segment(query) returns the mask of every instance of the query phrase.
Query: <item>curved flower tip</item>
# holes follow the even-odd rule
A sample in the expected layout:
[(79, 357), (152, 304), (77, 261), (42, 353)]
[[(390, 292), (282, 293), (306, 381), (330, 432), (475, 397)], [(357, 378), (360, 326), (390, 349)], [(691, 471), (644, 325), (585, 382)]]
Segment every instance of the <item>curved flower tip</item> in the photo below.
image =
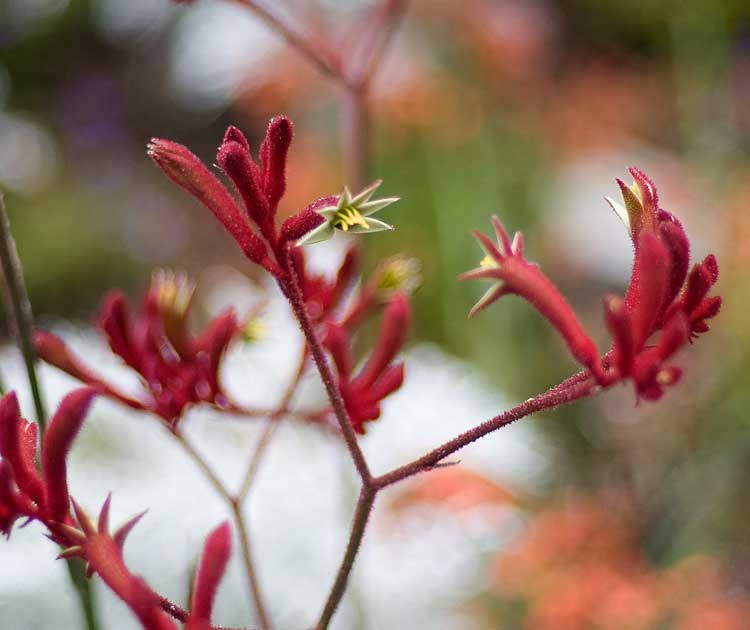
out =
[(288, 151), (293, 139), (294, 131), (292, 121), (284, 115), (279, 115), (271, 119), (268, 126), (266, 136), (260, 148), (259, 154), (262, 170), (262, 184), (269, 203), (272, 207), (276, 206), (285, 193), (286, 187), (286, 167)]
[(555, 285), (543, 274), (537, 265), (529, 262), (523, 256), (523, 236), (517, 231), (512, 239), (497, 216), (493, 216), (492, 221), (497, 240), (496, 244), (482, 232), (473, 232), (486, 255), (478, 267), (461, 274), (460, 279), (489, 279), (494, 283), (473, 307), (469, 314), (470, 318), (504, 295), (514, 294), (524, 299), (535, 308), (562, 336), (574, 358), (592, 371), (599, 381), (604, 380), (597, 348), (593, 341), (586, 333), (572, 309)]
[(381, 186), (382, 180), (377, 180), (353, 196), (346, 186), (335, 202), (320, 208), (316, 208), (316, 212), (324, 218), (324, 222), (299, 241), (298, 245), (312, 244), (329, 239), (333, 236), (336, 230), (357, 234), (369, 233), (395, 230), (393, 226), (371, 217), (375, 213), (400, 200), (399, 196), (377, 199), (372, 199), (373, 193)]
[(629, 187), (622, 179), (616, 178), (623, 200), (623, 205), (608, 196), (603, 197), (626, 227), (633, 241), (637, 243), (640, 232), (644, 230), (653, 231), (656, 227), (660, 218), (659, 199), (655, 184), (641, 171), (634, 167), (630, 167), (629, 172), (633, 178), (633, 182)]
[(42, 453), (42, 469), (46, 487), (46, 506), (52, 518), (63, 521), (69, 510), (69, 498), (67, 480), (67, 455), (83, 423), (87, 411), (96, 392), (94, 388), (87, 387), (76, 390), (65, 397), (51, 421), (43, 438)]
[(231, 530), (229, 523), (225, 521), (209, 534), (204, 545), (199, 567), (195, 579), (190, 616), (187, 625), (187, 630), (201, 630), (208, 627), (210, 620), (216, 592), (224, 573), (231, 554)]

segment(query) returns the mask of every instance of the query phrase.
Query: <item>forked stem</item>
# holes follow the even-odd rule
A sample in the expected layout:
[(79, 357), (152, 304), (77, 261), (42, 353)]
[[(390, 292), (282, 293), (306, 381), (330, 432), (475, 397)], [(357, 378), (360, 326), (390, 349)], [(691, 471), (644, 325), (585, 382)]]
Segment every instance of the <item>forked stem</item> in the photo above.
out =
[(315, 630), (326, 630), (344, 595), (350, 574), (362, 542), (374, 501), (379, 491), (386, 487), (428, 470), (436, 468), (444, 458), (482, 437), (528, 415), (585, 398), (597, 392), (599, 388), (594, 379), (585, 372), (581, 372), (541, 394), (465, 432), (407, 464), (399, 467), (383, 475), (371, 479), (363, 484), (355, 511), (347, 545), (340, 567)]
[(185, 452), (201, 471), (205, 477), (211, 484), (216, 492), (226, 503), (230, 510), (237, 529), (245, 571), (248, 582), (249, 594), (254, 606), (257, 619), (260, 630), (266, 630), (270, 629), (269, 618), (262, 594), (252, 554), (247, 524), (243, 515), (239, 504), (203, 457), (181, 433), (174, 431), (171, 433)]

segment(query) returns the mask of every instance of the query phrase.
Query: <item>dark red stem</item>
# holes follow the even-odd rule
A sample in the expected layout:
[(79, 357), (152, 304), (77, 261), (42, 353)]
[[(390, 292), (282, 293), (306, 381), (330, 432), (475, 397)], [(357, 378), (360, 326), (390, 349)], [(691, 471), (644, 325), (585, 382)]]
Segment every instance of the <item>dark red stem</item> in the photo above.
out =
[(373, 479), (367, 463), (361, 450), (347, 413), (343, 399), (339, 391), (327, 358), (309, 317), (294, 267), (287, 255), (285, 277), (278, 280), (283, 293), (288, 299), (305, 338), (321, 378), (346, 444), (363, 484), (367, 486)]

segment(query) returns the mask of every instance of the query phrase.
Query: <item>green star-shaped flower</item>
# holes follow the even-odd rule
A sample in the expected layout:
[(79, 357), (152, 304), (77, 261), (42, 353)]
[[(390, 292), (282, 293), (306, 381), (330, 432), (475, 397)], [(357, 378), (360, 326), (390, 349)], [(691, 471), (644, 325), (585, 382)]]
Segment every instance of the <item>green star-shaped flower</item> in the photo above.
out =
[(298, 242), (299, 245), (310, 244), (326, 240), (332, 237), (336, 229), (343, 231), (357, 234), (393, 230), (392, 226), (371, 216), (401, 198), (393, 197), (378, 199), (370, 199), (374, 193), (381, 184), (383, 180), (377, 180), (353, 197), (347, 186), (345, 187), (336, 204), (321, 208), (316, 212), (325, 218), (325, 222), (309, 233)]

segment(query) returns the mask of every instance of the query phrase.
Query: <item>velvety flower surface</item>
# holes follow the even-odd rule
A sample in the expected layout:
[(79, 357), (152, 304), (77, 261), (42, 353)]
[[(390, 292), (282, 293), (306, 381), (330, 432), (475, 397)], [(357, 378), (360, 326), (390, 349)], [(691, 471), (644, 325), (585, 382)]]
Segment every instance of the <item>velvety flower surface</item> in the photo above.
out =
[(380, 405), (382, 400), (402, 385), (404, 376), (404, 363), (393, 363), (394, 358), (402, 348), (406, 338), (411, 317), (411, 311), (408, 299), (402, 291), (392, 297), (385, 309), (378, 338), (372, 351), (359, 372), (355, 376), (349, 338), (346, 327), (330, 321), (327, 325), (324, 341), (334, 360), (338, 378), (338, 385), (353, 427), (360, 435), (365, 433), (364, 423), (378, 418), (381, 412)]
[(691, 339), (710, 329), (706, 321), (719, 314), (721, 297), (707, 295), (718, 278), (718, 264), (712, 254), (689, 270), (689, 241), (681, 224), (674, 215), (660, 208), (657, 190), (652, 181), (637, 168), (629, 170), (634, 179), (632, 187), (617, 179), (625, 205), (606, 198), (628, 229), (634, 246), (634, 262), (629, 286), (624, 297), (606, 296), (604, 300), (605, 321), (612, 338), (612, 349), (601, 359), (595, 345), (560, 292), (535, 264), (530, 263), (523, 257), (523, 238), (519, 232), (511, 240), (498, 218), (493, 218), (497, 245), (481, 232), (476, 235), (486, 255), (479, 267), (463, 274), (464, 279), (490, 279), (493, 284), (469, 314), (479, 312), (504, 295), (515, 294), (528, 301), (555, 327), (565, 341), (574, 358), (586, 367), (601, 385), (606, 386), (628, 377), (633, 381), (638, 397), (657, 401), (663, 394), (664, 388), (677, 382), (682, 374), (681, 368), (672, 363), (672, 356)]

